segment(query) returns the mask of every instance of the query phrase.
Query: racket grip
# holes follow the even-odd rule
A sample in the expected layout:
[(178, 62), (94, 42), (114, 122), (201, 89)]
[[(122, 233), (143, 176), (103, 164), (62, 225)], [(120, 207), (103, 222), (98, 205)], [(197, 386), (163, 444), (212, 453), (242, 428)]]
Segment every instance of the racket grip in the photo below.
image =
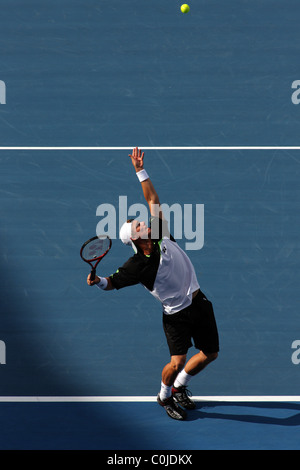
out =
[(93, 281), (95, 280), (96, 272), (95, 268), (94, 267), (91, 271), (90, 276), (90, 280)]

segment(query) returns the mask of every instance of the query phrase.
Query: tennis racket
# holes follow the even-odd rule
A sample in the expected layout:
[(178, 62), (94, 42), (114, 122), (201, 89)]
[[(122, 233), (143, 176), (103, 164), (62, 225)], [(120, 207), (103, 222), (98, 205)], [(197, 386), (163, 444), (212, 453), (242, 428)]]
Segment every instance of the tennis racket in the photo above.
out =
[(104, 235), (100, 235), (92, 238), (85, 242), (82, 246), (80, 251), (80, 255), (83, 260), (91, 266), (91, 273), (90, 280), (94, 281), (96, 273), (96, 267), (109, 251), (112, 245), (112, 241), (108, 236)]

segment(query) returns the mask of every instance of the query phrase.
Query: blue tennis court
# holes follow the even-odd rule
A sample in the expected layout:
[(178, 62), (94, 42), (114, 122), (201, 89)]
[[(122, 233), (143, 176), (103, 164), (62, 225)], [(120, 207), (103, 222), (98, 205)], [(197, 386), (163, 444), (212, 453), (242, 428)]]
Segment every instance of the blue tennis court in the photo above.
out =
[[(3, 423), (0, 439), (1, 450), (54, 449), (135, 450), (298, 449), (300, 393), (299, 282), (299, 208), (300, 147), (298, 133), (300, 111), (291, 85), (299, 78), (296, 58), (298, 33), (297, 1), (190, 2), (190, 13), (182, 15), (179, 3), (170, 0), (145, 2), (62, 0), (38, 1), (5, 0), (1, 12), (0, 53), (0, 79), (6, 86), (0, 91), (1, 303), (0, 338), (0, 415)], [(192, 225), (178, 243), (187, 251), (195, 267), (201, 288), (213, 303), (220, 336), (220, 357), (191, 382), (190, 388), (198, 406), (183, 424), (169, 419), (155, 401), (160, 386), (161, 369), (170, 358), (161, 323), (161, 307), (140, 285), (107, 293), (86, 285), (89, 268), (78, 256), (82, 243), (94, 235), (101, 219), (99, 207), (104, 204), (115, 207), (117, 222), (122, 210), (119, 202), (126, 200), (127, 208), (145, 202), (128, 155), (136, 145), (145, 150), (145, 165), (163, 204), (192, 207)], [(110, 253), (101, 264), (101, 275), (111, 275), (132, 253), (116, 238)], [(196, 206), (202, 206), (204, 245), (196, 244)]]

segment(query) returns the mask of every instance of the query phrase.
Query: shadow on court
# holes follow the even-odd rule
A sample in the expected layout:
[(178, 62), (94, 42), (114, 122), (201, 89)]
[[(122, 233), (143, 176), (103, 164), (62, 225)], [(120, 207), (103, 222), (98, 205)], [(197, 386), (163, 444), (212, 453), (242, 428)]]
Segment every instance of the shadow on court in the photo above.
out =
[[(45, 317), (45, 307), (43, 299), (34, 290), (34, 277), (29, 271), (27, 281), (22, 279), (24, 275), (19, 264), (16, 269), (18, 279), (16, 283), (13, 268), (0, 262), (0, 277), (2, 297), (1, 308), (1, 329), (0, 340), (4, 341), (7, 351), (7, 361), (1, 368), (0, 396), (19, 396), (84, 395), (83, 385), (69, 378), (67, 371), (59, 366), (58, 359), (48, 345), (48, 337), (43, 326), (44, 321), (51, 332), (51, 324)], [(88, 403), (73, 404), (69, 403), (0, 403), (2, 430), (0, 434), (0, 449), (70, 449), (83, 448), (87, 449), (114, 448), (116, 440), (126, 448), (133, 448), (135, 438), (129, 431), (120, 433), (118, 423), (121, 417), (126, 423), (127, 415), (107, 405), (98, 410)], [(1, 244), (5, 254), (6, 242), (5, 237), (0, 237)]]
[[(227, 420), (251, 423), (262, 424), (285, 426), (300, 426), (300, 404), (290, 403), (271, 403), (259, 402), (255, 403), (225, 402), (219, 402), (217, 403), (197, 403), (197, 416), (189, 415), (188, 420), (193, 421), (199, 419), (206, 419)], [(225, 411), (211, 412), (215, 407), (220, 408), (224, 407)], [(248, 415), (244, 413), (244, 408), (249, 407), (251, 410)], [(285, 417), (284, 415), (291, 410), (297, 412)], [(261, 410), (263, 414), (257, 414), (257, 409)], [(227, 408), (229, 412), (226, 412)]]

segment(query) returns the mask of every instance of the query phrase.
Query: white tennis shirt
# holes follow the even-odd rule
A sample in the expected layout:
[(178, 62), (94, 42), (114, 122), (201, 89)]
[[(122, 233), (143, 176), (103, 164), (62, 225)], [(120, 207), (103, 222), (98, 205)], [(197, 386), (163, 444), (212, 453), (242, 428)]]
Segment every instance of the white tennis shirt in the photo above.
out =
[(199, 287), (198, 282), (194, 268), (189, 258), (176, 242), (171, 241), (169, 238), (164, 237), (160, 243), (160, 260), (153, 288), (153, 290), (148, 290), (155, 298), (161, 302), (163, 306), (163, 310), (165, 314), (173, 314), (185, 308), (191, 304), (192, 300), (192, 295)]

